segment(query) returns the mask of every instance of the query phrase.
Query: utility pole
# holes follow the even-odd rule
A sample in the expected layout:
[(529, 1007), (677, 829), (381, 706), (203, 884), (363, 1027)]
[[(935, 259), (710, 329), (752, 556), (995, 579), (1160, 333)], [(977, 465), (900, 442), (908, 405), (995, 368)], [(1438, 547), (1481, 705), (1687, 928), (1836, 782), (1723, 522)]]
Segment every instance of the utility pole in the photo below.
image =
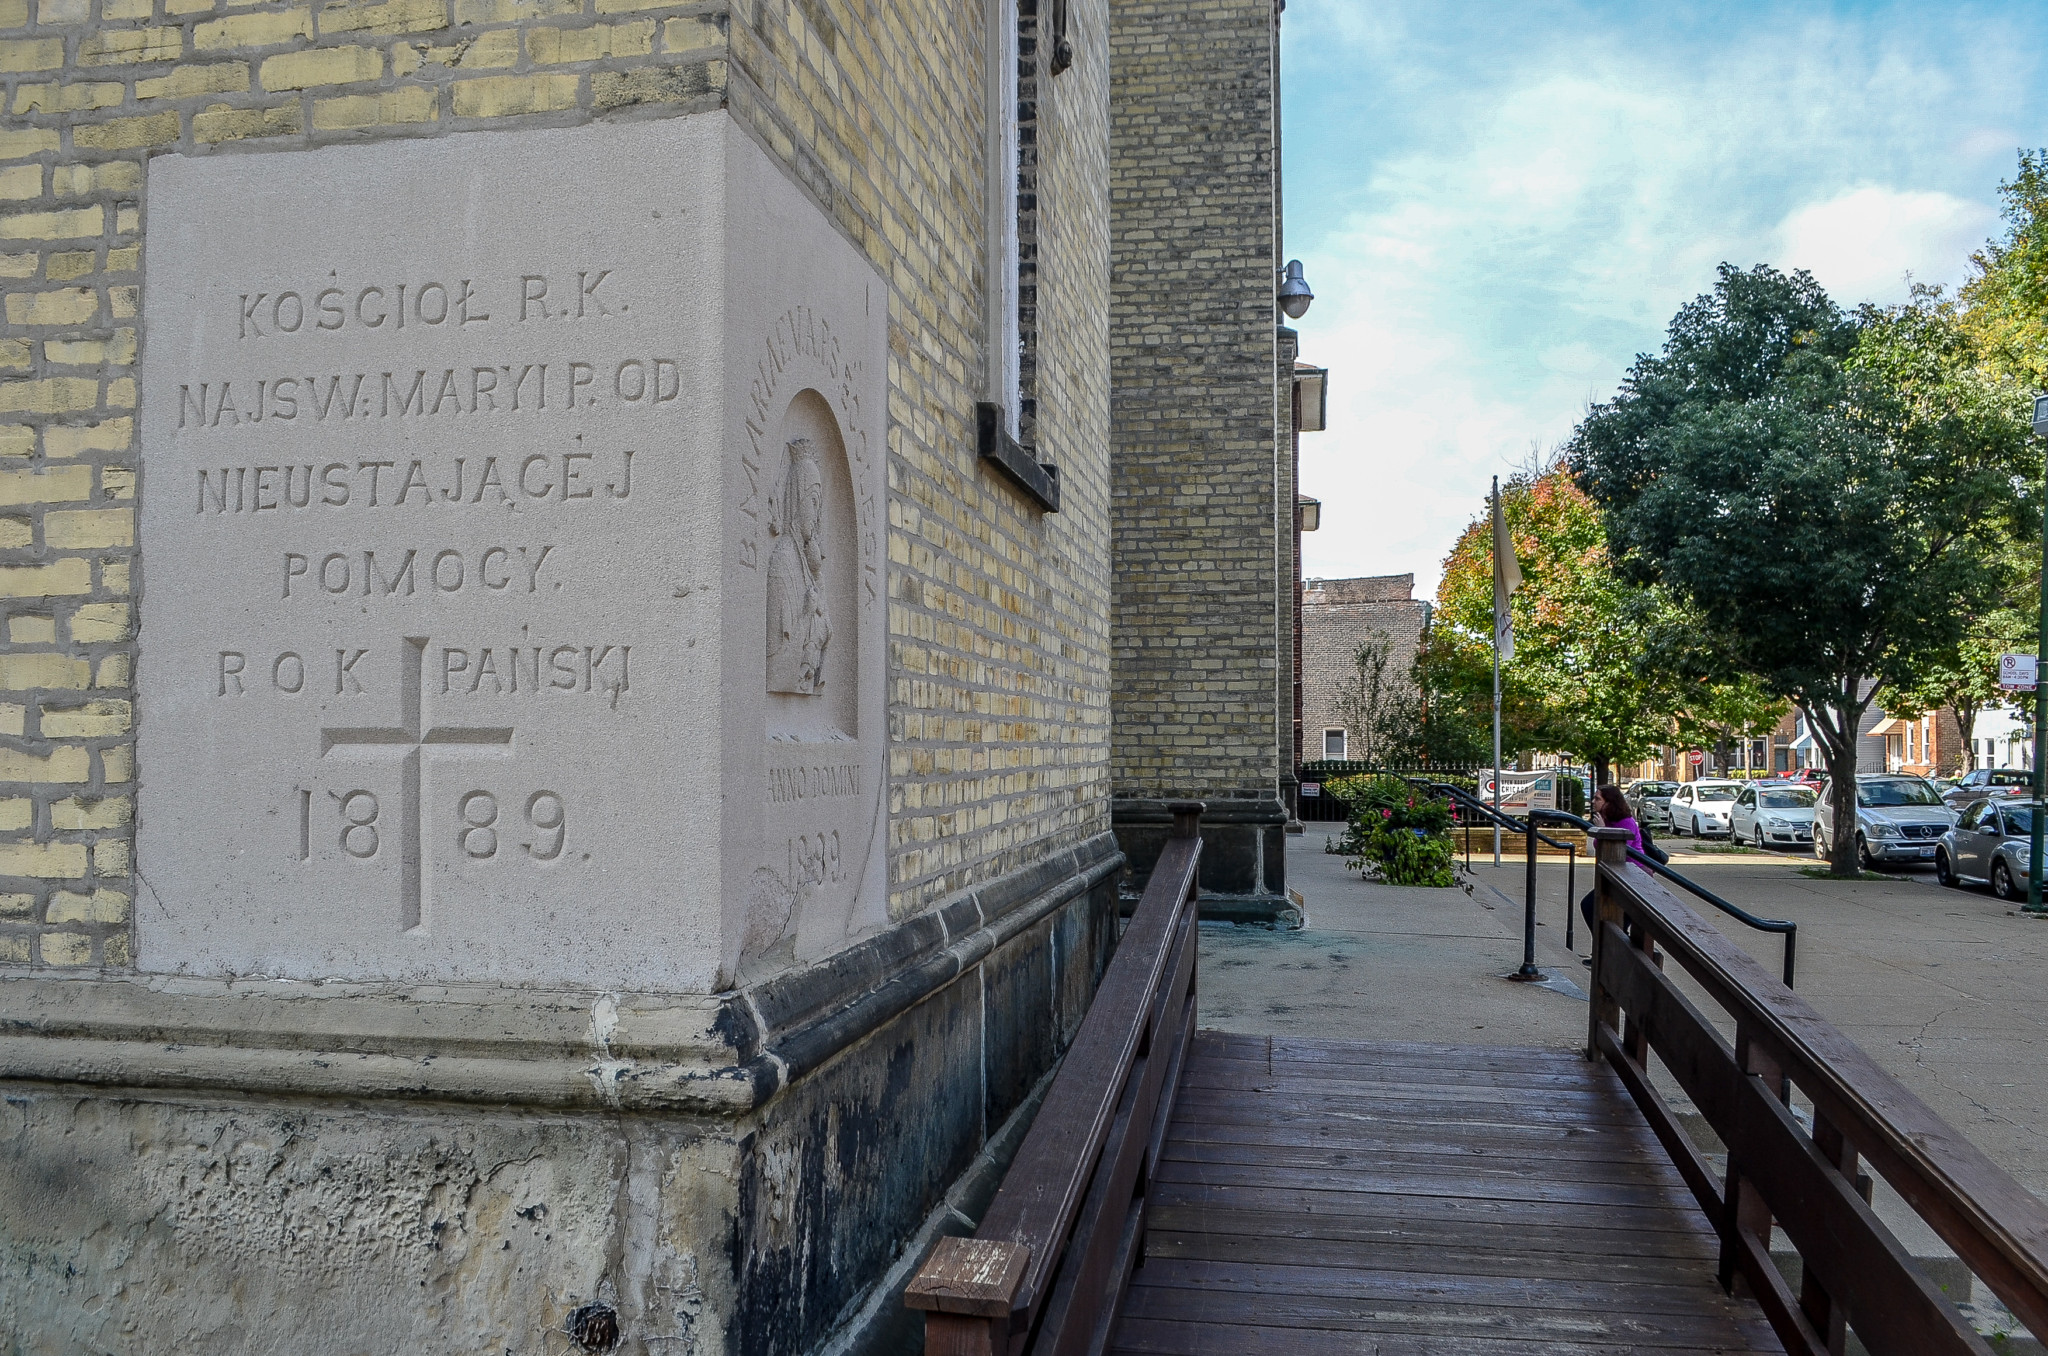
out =
[[(1492, 676), (1492, 724), (1494, 779), (1493, 864), (1497, 869), (1501, 863), (1502, 835), (1498, 816), (1505, 801), (1502, 777), (1501, 694), (1500, 669), (1500, 564), (1496, 559), (1495, 566), (1493, 671)], [(1501, 512), (1498, 479), (1495, 475), (1492, 482), (1492, 516), (1495, 524), (1499, 524)], [(1495, 553), (1499, 551), (1499, 533), (1495, 532)], [(2033, 897), (2038, 905), (2038, 878)]]
[[(2041, 673), (2042, 660), (2048, 660), (2048, 472), (2043, 475), (2043, 533), (2041, 599), (2037, 653), (2033, 732), (2033, 793), (2026, 913), (2044, 913), (2043, 889), (2044, 819), (2048, 819), (2048, 760), (2044, 760), (2044, 734), (2048, 731), (2048, 676)], [(2038, 440), (2048, 440), (2048, 394), (2035, 397), (2031, 426)]]

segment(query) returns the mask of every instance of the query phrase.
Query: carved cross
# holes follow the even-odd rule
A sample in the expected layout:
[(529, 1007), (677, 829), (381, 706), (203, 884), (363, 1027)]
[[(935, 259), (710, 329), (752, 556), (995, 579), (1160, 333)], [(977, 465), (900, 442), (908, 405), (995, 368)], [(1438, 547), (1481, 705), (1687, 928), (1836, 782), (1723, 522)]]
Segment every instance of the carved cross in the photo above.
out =
[(427, 637), (405, 637), (404, 644), (411, 652), (401, 658), (400, 715), (398, 726), (321, 728), (321, 757), (337, 754), (379, 762), (398, 761), (401, 768), (401, 897), (400, 902), (401, 930), (412, 930), (423, 923), (422, 846), (425, 835), (425, 810), (422, 804), (422, 759), (430, 750), (465, 751), (493, 756), (510, 756), (514, 730), (510, 727), (426, 726), (423, 715), (423, 682)]

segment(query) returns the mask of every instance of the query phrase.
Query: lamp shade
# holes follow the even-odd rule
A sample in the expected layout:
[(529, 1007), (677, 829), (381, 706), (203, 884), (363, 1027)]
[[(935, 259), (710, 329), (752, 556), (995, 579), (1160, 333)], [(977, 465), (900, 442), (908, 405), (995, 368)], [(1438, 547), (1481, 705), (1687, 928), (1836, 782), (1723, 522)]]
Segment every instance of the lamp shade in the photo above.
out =
[(1286, 265), (1284, 277), (1278, 290), (1278, 301), (1283, 312), (1291, 319), (1297, 319), (1305, 314), (1314, 298), (1314, 294), (1305, 280), (1300, 260), (1291, 260)]

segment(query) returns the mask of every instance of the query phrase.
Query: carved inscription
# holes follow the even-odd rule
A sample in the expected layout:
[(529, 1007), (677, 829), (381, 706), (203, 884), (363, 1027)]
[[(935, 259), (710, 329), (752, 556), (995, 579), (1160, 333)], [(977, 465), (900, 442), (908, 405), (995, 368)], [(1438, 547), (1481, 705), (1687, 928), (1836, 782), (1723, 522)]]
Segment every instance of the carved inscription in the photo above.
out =
[(416, 458), (403, 465), (392, 460), (196, 468), (198, 515), (233, 515), (296, 510), (500, 507), (558, 502), (626, 500), (632, 496), (634, 450), (622, 450), (614, 455), (575, 451), (503, 459), (489, 455), (476, 462), (457, 455), (430, 474), (429, 463)]
[(840, 764), (836, 765), (769, 768), (768, 773), (769, 800), (776, 803), (788, 803), (808, 799), (859, 796), (862, 788), (862, 770), (858, 764)]
[[(152, 246), (139, 309), (151, 318), (132, 401), (150, 605), (136, 614), (134, 960), (145, 973), (395, 985), (712, 995), (834, 954), (889, 923), (888, 338), (896, 300), (885, 278), (725, 109), (685, 117), (324, 145), (281, 154), (162, 154), (145, 165)], [(422, 185), (445, 210), (421, 215)]]
[[(496, 637), (465, 620), (472, 604), (525, 599), (539, 605), (567, 588), (599, 586), (558, 516), (628, 508), (649, 462), (614, 433), (531, 422), (610, 410), (644, 421), (681, 408), (686, 376), (680, 360), (655, 353), (604, 355), (602, 334), (572, 327), (625, 318), (634, 310), (629, 269), (594, 267), (490, 277), (348, 279), (338, 271), (311, 285), (215, 287), (209, 294), (230, 307), (234, 345), (214, 353), (225, 368), (177, 380), (174, 400), (152, 407), (178, 447), (206, 458), (186, 465), (190, 512), (211, 530), (277, 539), (267, 524), (285, 524), (285, 544), (233, 557), (233, 568), (267, 570), (270, 596), (285, 617), (388, 616), (401, 629), (422, 601), (453, 612), (429, 634), (362, 634), (355, 643), (219, 644), (201, 681), (220, 703), (329, 703), (308, 737), (321, 764), (363, 765), (361, 780), (289, 787), (288, 853), (313, 868), (397, 871), (389, 925), (405, 933), (430, 922), (436, 862), (557, 864), (572, 843), (566, 796), (553, 788), (497, 782), (430, 791), (437, 762), (518, 757), (523, 705), (477, 721), (428, 710), (431, 701), (541, 701), (594, 696), (615, 712), (632, 690), (633, 639), (548, 638), (545, 613)], [(435, 450), (429, 430), (478, 419), (507, 419), (508, 434)], [(421, 343), (452, 335), (481, 351), (471, 362), (406, 363)], [(389, 538), (406, 513), (422, 513), (452, 540)], [(560, 524), (540, 536), (474, 540), (487, 514), (496, 526)], [(385, 364), (336, 370), (338, 341), (361, 362), (364, 342), (391, 350)], [(813, 682), (824, 640), (798, 636), (811, 649)], [(367, 718), (336, 721), (332, 702)]]

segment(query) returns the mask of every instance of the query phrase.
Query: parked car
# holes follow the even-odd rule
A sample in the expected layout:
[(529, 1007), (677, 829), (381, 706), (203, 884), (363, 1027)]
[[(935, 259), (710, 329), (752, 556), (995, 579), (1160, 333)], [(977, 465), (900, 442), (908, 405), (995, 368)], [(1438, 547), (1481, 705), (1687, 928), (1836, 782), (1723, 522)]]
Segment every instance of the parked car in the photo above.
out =
[(1724, 836), (1729, 833), (1729, 816), (1736, 798), (1744, 784), (1733, 780), (1705, 779), (1681, 785), (1668, 804), (1668, 819), (1674, 834), (1699, 838)]
[(1811, 846), (1816, 792), (1800, 783), (1772, 781), (1753, 784), (1744, 788), (1736, 798), (1730, 814), (1730, 836), (1737, 841), (1748, 842), (1759, 848), (1770, 846)]
[[(1859, 864), (1868, 871), (1889, 863), (1933, 862), (1938, 841), (1956, 822), (1956, 813), (1944, 804), (1933, 786), (1921, 777), (1903, 774), (1875, 773), (1857, 776), (1856, 847)], [(1829, 837), (1833, 830), (1833, 800), (1838, 785), (1832, 778), (1822, 788), (1815, 806), (1813, 839), (1815, 855), (1826, 856), (1831, 852)]]
[(1979, 800), (1990, 797), (2028, 797), (2032, 788), (2033, 773), (2024, 769), (2002, 768), (1973, 770), (1962, 777), (1952, 789), (1943, 792), (1943, 799), (1951, 808), (1959, 811)]
[(2032, 807), (2000, 798), (1982, 798), (1963, 809), (1960, 821), (1943, 836), (1936, 848), (1935, 866), (1938, 879), (1942, 885), (1987, 884), (1995, 896), (2009, 901), (2025, 896), (2031, 849)]
[(1624, 794), (1637, 819), (1655, 829), (1662, 829), (1669, 833), (1671, 827), (1669, 805), (1671, 797), (1679, 789), (1680, 783), (1665, 781), (1639, 780), (1629, 784), (1625, 789)]

